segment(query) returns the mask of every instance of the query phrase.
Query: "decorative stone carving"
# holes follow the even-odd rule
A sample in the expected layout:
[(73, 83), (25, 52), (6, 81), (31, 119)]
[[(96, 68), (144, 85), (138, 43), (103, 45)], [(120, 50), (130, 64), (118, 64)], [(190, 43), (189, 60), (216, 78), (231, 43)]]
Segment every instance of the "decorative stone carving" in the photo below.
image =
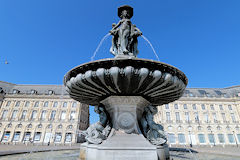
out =
[(134, 56), (135, 58), (138, 53), (138, 49), (137, 48), (138, 42), (137, 37), (143, 34), (142, 33), (136, 26), (132, 24), (130, 19), (133, 15), (133, 8), (127, 5), (125, 5), (118, 8), (118, 15), (121, 19), (118, 23), (118, 24), (113, 23), (112, 25), (112, 29), (110, 32), (112, 36), (113, 34), (112, 44), (112, 48), (111, 46), (110, 51), (113, 55), (117, 56), (122, 55)]
[(110, 126), (109, 116), (106, 110), (105, 109), (104, 105), (100, 104), (99, 106), (96, 106), (94, 111), (99, 114), (99, 117), (100, 121), (93, 124), (89, 126), (89, 128), (83, 133), (85, 136), (86, 141), (89, 143), (95, 144), (99, 144), (106, 140), (111, 130), (111, 124)]
[(79, 66), (70, 71), (65, 77), (65, 85), (68, 92), (72, 98), (83, 103), (88, 104), (95, 106), (99, 104), (102, 100), (110, 96), (141, 96), (154, 105), (160, 105), (169, 103), (181, 97), (187, 84), (187, 80), (184, 74), (176, 68), (166, 64), (159, 62), (142, 59), (135, 58), (131, 59), (118, 59), (115, 58), (111, 59), (106, 59), (88, 63)]
[(153, 121), (153, 117), (157, 112), (157, 108), (154, 106), (150, 106), (152, 105), (145, 107), (141, 121), (142, 130), (144, 135), (152, 144), (157, 145), (164, 145), (167, 141), (167, 139), (165, 133), (163, 129), (163, 126), (159, 124), (157, 124)]

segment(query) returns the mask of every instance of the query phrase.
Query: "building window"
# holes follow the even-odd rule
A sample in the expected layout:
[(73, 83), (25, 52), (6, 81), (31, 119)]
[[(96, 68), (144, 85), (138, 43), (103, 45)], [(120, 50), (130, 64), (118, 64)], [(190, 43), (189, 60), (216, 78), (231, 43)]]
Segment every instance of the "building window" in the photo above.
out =
[(234, 113), (231, 113), (232, 122), (236, 122), (236, 119)]
[(235, 143), (235, 140), (233, 134), (229, 134), (227, 135), (228, 137), (229, 143)]
[(65, 140), (65, 142), (71, 142), (72, 140), (72, 133), (66, 133)]
[(178, 134), (178, 140), (180, 144), (185, 144), (186, 142), (185, 135), (183, 134)]
[(232, 110), (232, 106), (230, 105), (228, 105), (228, 109), (231, 110)]
[(18, 111), (16, 110), (15, 109), (12, 113), (11, 119), (13, 119), (11, 120), (15, 119)]
[(33, 109), (32, 114), (30, 119), (32, 120), (36, 119), (37, 113), (37, 112), (38, 111), (34, 110)]
[(50, 95), (54, 94), (54, 91), (52, 90), (48, 90), (48, 95)]
[(221, 130), (221, 127), (219, 126), (217, 126), (217, 130)]
[(44, 103), (44, 107), (48, 107), (48, 103), (50, 102), (47, 101), (45, 102)]
[(15, 105), (15, 107), (19, 107), (20, 105), (20, 101), (17, 101)]
[(204, 116), (205, 122), (209, 123), (207, 122), (209, 122), (208, 113), (204, 113)]
[(228, 126), (226, 128), (229, 132), (231, 128)]
[(211, 110), (214, 110), (214, 105), (210, 105)]
[(52, 127), (52, 125), (50, 124), (46, 127), (49, 129), (53, 128)]
[(178, 104), (174, 104), (174, 108), (177, 109), (178, 109)]
[(61, 113), (60, 120), (65, 120), (66, 116), (66, 111), (62, 111)]
[(203, 127), (199, 126), (197, 127), (199, 131), (203, 129), (201, 128)]
[(199, 119), (198, 112), (194, 112), (194, 115), (195, 121), (199, 121)]
[(31, 132), (25, 132), (24, 138), (24, 142), (27, 141), (29, 141), (30, 140)]
[(32, 128), (32, 124), (30, 124), (26, 127), (28, 128)]
[(18, 142), (20, 138), (20, 133), (22, 132), (15, 132), (13, 137), (13, 141), (16, 142)]
[(72, 129), (73, 127), (74, 126), (70, 125), (66, 128), (68, 129)]
[(11, 103), (11, 101), (8, 101), (6, 105), (6, 107), (9, 107)]
[(222, 110), (223, 110), (223, 106), (221, 105), (219, 105), (219, 109)]
[(206, 143), (205, 136), (204, 134), (198, 134), (199, 143)]
[(62, 127), (61, 123), (59, 126), (58, 124), (58, 129), (61, 129)]
[(42, 128), (42, 124), (40, 124), (36, 127), (41, 128)]
[(212, 113), (213, 119), (215, 123), (217, 120), (217, 118), (216, 113)]
[(222, 134), (218, 134), (219, 143), (225, 143), (224, 135)]
[(13, 127), (12, 126), (12, 123), (10, 123), (6, 126), (9, 128)]
[(75, 102), (74, 103), (73, 101), (72, 106), (74, 109), (77, 105), (77, 103)]
[(221, 113), (223, 121), (224, 121), (225, 123), (226, 119), (225, 113)]
[(165, 104), (165, 109), (169, 109), (169, 104)]
[(71, 111), (70, 116), (70, 120), (74, 120), (75, 118), (76, 111), (75, 113), (75, 111)]
[(40, 141), (41, 136), (41, 132), (35, 132), (34, 141)]
[(2, 127), (2, 123), (0, 123), (0, 127)]
[(205, 110), (205, 105), (203, 103), (201, 106), (202, 110)]
[(9, 139), (10, 135), (10, 131), (5, 131), (3, 135), (2, 142), (7, 142)]
[(63, 108), (67, 107), (67, 102), (63, 102), (62, 108), (63, 106)]
[(209, 126), (207, 127), (208, 131), (211, 131), (211, 126)]
[(50, 120), (54, 120), (55, 119), (56, 111), (54, 109), (51, 113), (50, 118)]
[(41, 114), (41, 116), (40, 120), (45, 120), (46, 119), (46, 115), (47, 111), (45, 110), (43, 110)]
[(57, 107), (58, 106), (58, 102), (54, 102), (53, 105), (53, 107)]
[(195, 110), (197, 109), (196, 104), (193, 104), (192, 106), (194, 111)]
[(5, 119), (7, 115), (8, 111), (9, 110), (4, 110), (2, 114), (1, 119)]
[(39, 101), (35, 102), (34, 107), (39, 107), (39, 102), (37, 102)]
[(189, 118), (189, 112), (185, 112), (185, 120), (187, 121), (191, 120)]
[(176, 139), (174, 134), (170, 133), (168, 135), (168, 139), (170, 144), (175, 144), (176, 143)]
[(17, 127), (18, 128), (22, 128), (22, 124), (18, 124)]
[(55, 134), (55, 140), (53, 141), (57, 142), (61, 142), (62, 137), (62, 133), (58, 132), (56, 133)]
[(176, 121), (180, 121), (180, 116), (179, 112), (175, 112), (176, 117)]
[(25, 102), (25, 107), (29, 107), (30, 102), (28, 101)]
[(187, 104), (184, 104), (183, 107), (185, 109), (187, 109)]
[(214, 144), (212, 143), (216, 143), (215, 142), (214, 134), (208, 134), (209, 143)]
[(21, 117), (21, 120), (24, 120), (26, 116), (27, 112), (27, 110), (23, 110)]
[(171, 120), (170, 113), (171, 112), (166, 112), (166, 117), (167, 121), (170, 121)]

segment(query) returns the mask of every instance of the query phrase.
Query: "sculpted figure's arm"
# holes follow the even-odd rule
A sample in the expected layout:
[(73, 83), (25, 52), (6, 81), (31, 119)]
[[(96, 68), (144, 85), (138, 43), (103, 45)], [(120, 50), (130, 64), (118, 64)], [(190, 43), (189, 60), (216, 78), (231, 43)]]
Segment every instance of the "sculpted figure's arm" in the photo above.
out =
[(113, 25), (111, 26), (113, 26), (112, 30), (108, 31), (113, 35), (115, 35), (118, 28), (122, 23), (124, 21), (120, 20), (118, 23), (118, 24), (113, 23)]

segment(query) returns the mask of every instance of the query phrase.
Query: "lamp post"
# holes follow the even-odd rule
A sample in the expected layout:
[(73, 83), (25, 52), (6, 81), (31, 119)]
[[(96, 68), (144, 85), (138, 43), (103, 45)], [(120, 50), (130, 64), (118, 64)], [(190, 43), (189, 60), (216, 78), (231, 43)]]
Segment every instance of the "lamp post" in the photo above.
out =
[(212, 131), (211, 129), (211, 133), (213, 140), (214, 146), (216, 146), (215, 141), (215, 139)]
[(192, 147), (192, 142), (191, 133), (189, 129), (189, 131), (190, 143), (190, 147)]
[(236, 138), (234, 130), (233, 132), (232, 130), (233, 134), (236, 144), (237, 148), (238, 147), (238, 143)]

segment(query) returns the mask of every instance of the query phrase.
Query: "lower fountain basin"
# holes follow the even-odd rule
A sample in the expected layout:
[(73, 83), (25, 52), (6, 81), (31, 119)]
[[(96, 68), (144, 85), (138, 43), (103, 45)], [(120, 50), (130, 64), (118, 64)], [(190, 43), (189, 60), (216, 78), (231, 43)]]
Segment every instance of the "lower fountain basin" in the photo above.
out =
[(110, 59), (104, 59), (91, 62), (83, 64), (74, 68), (67, 73), (64, 78), (64, 82), (66, 89), (70, 95), (70, 97), (80, 102), (91, 105), (97, 105), (104, 99), (110, 96), (141, 96), (154, 105), (160, 105), (169, 103), (179, 99), (182, 95), (187, 85), (188, 81), (184, 73), (178, 69), (170, 65), (160, 62), (151, 60), (135, 58), (114, 58)]

